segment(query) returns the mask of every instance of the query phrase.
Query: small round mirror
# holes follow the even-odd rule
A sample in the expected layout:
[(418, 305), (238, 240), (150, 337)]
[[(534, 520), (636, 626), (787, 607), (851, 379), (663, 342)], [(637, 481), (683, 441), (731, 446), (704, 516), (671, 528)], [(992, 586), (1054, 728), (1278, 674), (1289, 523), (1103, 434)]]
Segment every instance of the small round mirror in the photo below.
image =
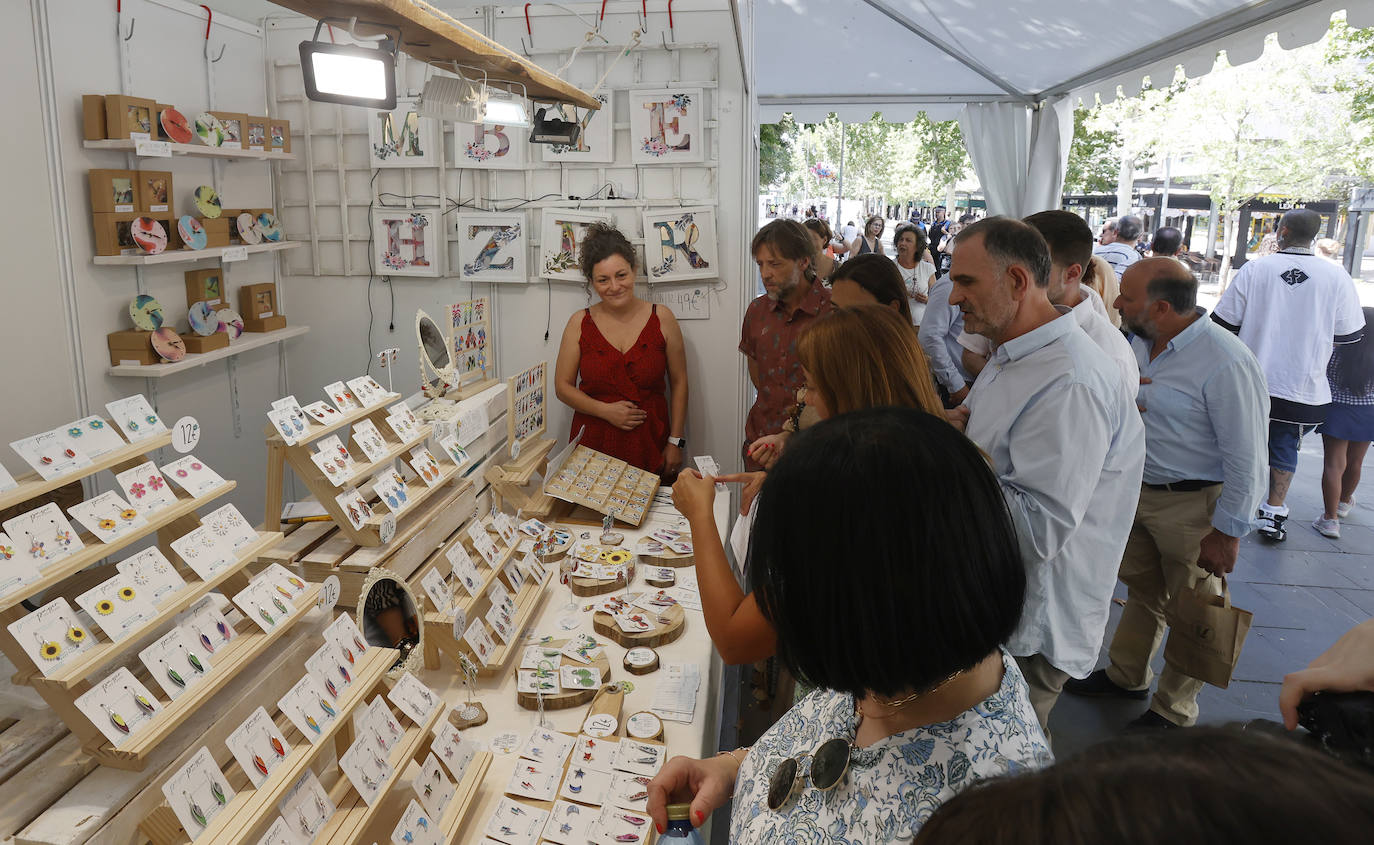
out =
[(407, 671), (419, 671), (422, 663), (423, 623), (415, 595), (399, 576), (387, 569), (375, 568), (369, 572), (358, 601), (358, 624), (368, 645), (398, 650), (398, 658), (390, 670), (397, 674)]
[(442, 379), (453, 366), (446, 336), (432, 319), (422, 310), (418, 310), (416, 317), (416, 332), (422, 360), (426, 362), (436, 375)]

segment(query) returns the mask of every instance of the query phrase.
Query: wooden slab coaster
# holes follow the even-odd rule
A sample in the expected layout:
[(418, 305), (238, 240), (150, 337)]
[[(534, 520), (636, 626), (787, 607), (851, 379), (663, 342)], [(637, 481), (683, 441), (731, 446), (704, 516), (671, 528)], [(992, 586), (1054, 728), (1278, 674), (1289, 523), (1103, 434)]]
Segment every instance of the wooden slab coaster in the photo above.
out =
[(639, 646), (628, 650), (623, 661), (623, 668), (632, 675), (644, 675), (656, 671), (660, 666), (659, 656), (653, 649), (646, 646)]
[[(614, 579), (594, 579), (574, 576), (570, 579), (572, 592), (581, 598), (599, 595), (614, 591), (632, 581), (635, 574), (635, 556), (633, 552), (620, 547), (606, 547), (602, 546), (594, 560), (589, 562), (607, 566), (622, 565), (626, 566), (626, 580)], [(588, 547), (593, 549), (598, 547)]]
[(596, 612), (593, 617), (594, 631), (613, 640), (622, 646), (628, 648), (639, 646), (657, 647), (673, 642), (681, 636), (685, 629), (685, 613), (680, 605), (675, 605), (659, 614), (642, 613), (653, 627), (648, 631), (633, 633), (624, 632), (609, 613)]
[[(560, 692), (542, 695), (544, 710), (560, 710), (582, 705), (594, 699), (599, 690), (595, 689), (575, 690), (560, 690)], [(561, 668), (566, 666), (592, 668), (599, 671), (600, 680), (604, 684), (609, 680), (611, 672), (610, 662), (603, 649), (603, 653), (588, 666), (561, 654), (555, 671), (561, 672)], [(525, 693), (517, 692), (517, 701), (520, 706), (529, 710), (539, 710), (539, 695), (534, 693)], [(543, 645), (551, 649), (561, 649), (568, 640), (558, 640)]]
[(645, 565), (654, 566), (681, 567), (691, 566), (695, 564), (694, 554), (680, 554), (671, 550), (665, 545), (661, 552), (649, 553), (636, 549), (637, 553)]
[[(666, 568), (655, 565), (647, 565), (643, 571), (645, 583), (650, 586), (658, 588), (665, 588), (675, 586), (676, 576), (671, 568)], [(657, 577), (661, 574), (663, 577)]]
[(638, 740), (649, 740), (662, 742), (664, 738), (663, 721), (655, 714), (648, 711), (639, 711), (628, 717), (625, 724), (626, 736)]
[(473, 701), (470, 707), (477, 712), (470, 718), (463, 718), (462, 712), (470, 706), (465, 703), (453, 706), (448, 717), (451, 724), (458, 730), (462, 730), (483, 725), (488, 721), (488, 715), (481, 702)]
[(625, 693), (624, 685), (618, 683), (604, 685), (598, 692), (589, 706), (581, 728), (582, 732), (591, 736), (602, 737), (611, 736), (617, 732)]

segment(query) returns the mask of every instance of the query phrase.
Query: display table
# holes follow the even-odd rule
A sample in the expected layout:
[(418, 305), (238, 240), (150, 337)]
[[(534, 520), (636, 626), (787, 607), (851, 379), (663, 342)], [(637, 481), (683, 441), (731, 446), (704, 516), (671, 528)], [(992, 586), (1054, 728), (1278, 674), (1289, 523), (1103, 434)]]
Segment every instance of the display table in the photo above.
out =
[[(492, 739), (509, 732), (519, 735), (510, 754), (495, 752), (472, 811), (456, 842), (481, 842), (483, 830), (516, 766), (518, 752), (539, 721), (538, 712), (521, 708), (516, 701), (518, 653), (499, 674), (478, 679), (476, 696), (490, 716), (486, 724), (463, 731), (462, 736), (489, 748)], [(657, 648), (661, 667), (674, 663), (698, 664), (701, 674), (701, 683), (692, 724), (663, 720), (668, 755), (711, 756), (716, 752), (722, 663), (710, 639), (700, 610), (685, 609), (687, 622), (684, 634), (674, 642)], [(658, 682), (666, 674), (662, 668), (643, 675), (632, 675), (622, 667), (627, 649), (593, 631), (592, 612), (586, 609), (595, 599), (577, 598), (577, 610), (568, 611), (570, 588), (559, 584), (555, 575), (527, 632), (525, 644), (545, 635), (563, 640), (583, 633), (594, 636), (605, 648), (611, 667), (611, 681), (630, 682), (635, 688), (625, 696), (621, 714), (622, 729), (627, 716), (650, 708)], [(420, 679), (442, 694), (448, 705), (461, 705), (465, 695), (460, 676), (446, 660), (440, 670), (422, 672)], [(669, 522), (650, 514), (636, 530), (618, 524), (616, 529), (626, 535), (622, 545), (632, 549), (638, 539), (659, 528), (669, 527), (687, 532), (686, 519)], [(554, 730), (577, 733), (587, 712), (586, 705), (544, 713), (548, 726)], [(718, 529), (724, 537), (730, 523), (731, 511), (729, 495), (717, 494), (714, 512)], [(696, 583), (696, 567), (677, 568), (677, 584)], [(645, 565), (641, 562), (630, 591), (657, 590), (644, 584)], [(595, 540), (601, 529), (567, 524), (577, 538), (585, 531)], [(580, 625), (570, 631), (559, 626), (560, 618), (575, 616)]]

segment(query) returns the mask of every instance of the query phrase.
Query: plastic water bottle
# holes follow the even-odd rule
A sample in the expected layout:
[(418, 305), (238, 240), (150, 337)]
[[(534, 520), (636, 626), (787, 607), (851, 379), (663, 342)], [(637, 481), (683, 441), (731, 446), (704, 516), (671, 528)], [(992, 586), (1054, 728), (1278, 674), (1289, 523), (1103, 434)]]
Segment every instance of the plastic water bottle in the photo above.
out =
[(701, 836), (692, 826), (690, 820), (690, 803), (685, 803), (667, 805), (666, 809), (668, 820), (666, 831), (660, 836), (660, 840), (679, 840), (686, 845), (704, 845), (704, 841)]

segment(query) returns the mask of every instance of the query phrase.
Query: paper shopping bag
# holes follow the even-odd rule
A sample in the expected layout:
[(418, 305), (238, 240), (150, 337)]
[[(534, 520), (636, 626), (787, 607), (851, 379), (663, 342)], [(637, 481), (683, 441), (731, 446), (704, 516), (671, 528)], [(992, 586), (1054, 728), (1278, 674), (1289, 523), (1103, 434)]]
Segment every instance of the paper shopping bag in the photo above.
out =
[(1184, 674), (1221, 688), (1228, 686), (1252, 622), (1253, 613), (1235, 607), (1231, 604), (1229, 590), (1223, 577), (1221, 596), (1215, 596), (1190, 588), (1178, 593), (1166, 614), (1170, 628), (1164, 654), (1166, 664)]

